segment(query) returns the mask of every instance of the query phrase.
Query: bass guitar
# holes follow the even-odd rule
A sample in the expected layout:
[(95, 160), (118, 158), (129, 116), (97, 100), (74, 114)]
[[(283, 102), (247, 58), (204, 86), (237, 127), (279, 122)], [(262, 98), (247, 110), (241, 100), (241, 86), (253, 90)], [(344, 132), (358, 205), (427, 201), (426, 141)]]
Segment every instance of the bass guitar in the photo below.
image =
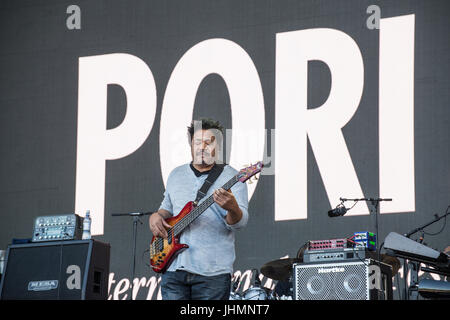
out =
[[(211, 195), (197, 206), (196, 206), (193, 201), (188, 202), (183, 208), (178, 215), (169, 218), (165, 220), (171, 227), (167, 231), (168, 235), (167, 239), (153, 236), (150, 245), (150, 263), (153, 270), (158, 273), (162, 273), (168, 268), (170, 264), (177, 255), (189, 247), (187, 244), (183, 244), (179, 242), (180, 236), (184, 229), (194, 221), (207, 209), (214, 203), (213, 195)], [(241, 169), (238, 173), (222, 186), (223, 189), (228, 190), (234, 185), (239, 182), (244, 183), (253, 176), (261, 171), (263, 166), (263, 162), (259, 162), (254, 165)]]

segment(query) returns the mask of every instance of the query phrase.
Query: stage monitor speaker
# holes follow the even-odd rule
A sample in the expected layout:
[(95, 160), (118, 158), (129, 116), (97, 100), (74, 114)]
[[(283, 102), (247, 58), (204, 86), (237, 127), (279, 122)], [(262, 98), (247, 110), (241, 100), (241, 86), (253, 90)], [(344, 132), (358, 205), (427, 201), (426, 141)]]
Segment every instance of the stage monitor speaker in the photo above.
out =
[(9, 245), (7, 250), (5, 267), (0, 286), (0, 300), (11, 300), (92, 300), (107, 299), (110, 256), (110, 245), (96, 240), (88, 240), (57, 241), (53, 242)]
[(319, 264), (303, 264), (299, 263), (293, 265), (294, 276), (293, 278), (294, 300), (392, 300), (392, 267), (383, 263), (379, 263), (371, 259), (367, 259), (359, 261), (352, 260), (341, 262), (331, 262)]

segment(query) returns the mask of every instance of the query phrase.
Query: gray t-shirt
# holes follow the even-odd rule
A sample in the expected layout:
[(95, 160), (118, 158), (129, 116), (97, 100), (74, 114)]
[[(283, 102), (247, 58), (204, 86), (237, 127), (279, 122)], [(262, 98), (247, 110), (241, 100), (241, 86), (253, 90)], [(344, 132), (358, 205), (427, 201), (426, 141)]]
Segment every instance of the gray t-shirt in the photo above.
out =
[[(207, 209), (181, 233), (180, 242), (189, 245), (189, 248), (181, 252), (172, 262), (167, 271), (183, 270), (206, 276), (210, 276), (227, 273), (233, 274), (233, 264), (235, 259), (234, 232), (247, 224), (248, 218), (248, 193), (246, 184), (239, 181), (230, 189), (243, 213), (241, 220), (233, 225), (227, 224), (225, 218), (227, 211), (214, 203)], [(198, 191), (206, 180), (207, 174), (197, 176), (188, 163), (175, 168), (169, 175), (160, 209), (168, 210), (172, 215), (177, 215), (189, 201), (194, 201)], [(212, 194), (215, 190), (220, 188), (239, 172), (230, 166), (226, 165), (221, 174), (209, 189), (206, 196), (202, 198), (199, 205)]]

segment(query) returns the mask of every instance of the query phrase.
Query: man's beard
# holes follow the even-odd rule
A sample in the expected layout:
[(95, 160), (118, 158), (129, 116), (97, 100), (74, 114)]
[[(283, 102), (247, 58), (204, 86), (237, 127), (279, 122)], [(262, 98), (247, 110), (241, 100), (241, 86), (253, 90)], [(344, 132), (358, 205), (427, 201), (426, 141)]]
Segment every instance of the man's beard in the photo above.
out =
[(195, 153), (194, 164), (200, 165), (203, 166), (208, 166), (214, 164), (214, 157), (211, 157), (211, 155), (209, 152), (205, 151), (199, 151)]

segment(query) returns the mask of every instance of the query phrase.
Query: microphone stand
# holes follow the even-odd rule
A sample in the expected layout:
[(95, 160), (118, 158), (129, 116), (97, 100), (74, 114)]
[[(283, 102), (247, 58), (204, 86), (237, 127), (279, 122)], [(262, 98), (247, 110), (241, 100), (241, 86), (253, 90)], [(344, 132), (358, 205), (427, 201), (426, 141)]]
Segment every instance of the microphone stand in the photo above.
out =
[(348, 199), (340, 198), (340, 200), (344, 202), (348, 200), (357, 202), (360, 201), (368, 201), (371, 203), (375, 210), (373, 211), (375, 214), (375, 222), (376, 244), (377, 260), (377, 264), (381, 269), (380, 262), (380, 250), (381, 248), (379, 244), (379, 237), (380, 239), (378, 222), (379, 208), (379, 202), (382, 201), (392, 201), (392, 198), (368, 198), (352, 199)]
[(380, 257), (379, 236), (379, 228), (378, 224), (379, 206), (379, 202), (382, 201), (392, 201), (392, 198), (364, 198), (352, 199), (340, 198), (341, 202), (348, 201), (356, 201), (354, 202), (363, 201), (368, 201), (371, 203), (375, 210), (373, 211), (375, 214), (375, 231), (377, 239), (376, 243), (377, 257), (378, 261), (380, 261)]
[(444, 218), (448, 215), (450, 214), (450, 210), (440, 217), (436, 214), (434, 215), (435, 219), (405, 234), (403, 235), (408, 238), (414, 234), (420, 231), (423, 231), (423, 229), (435, 223)]
[[(110, 215), (113, 216), (129, 216), (133, 217), (133, 251), (132, 272), (132, 276), (131, 283), (133, 287), (133, 282), (135, 277), (136, 261), (136, 252), (137, 232), (137, 223), (143, 224), (141, 220), (139, 218), (140, 216), (149, 215), (153, 213), (154, 212), (135, 212), (131, 213), (114, 213)], [(130, 294), (130, 298), (132, 301), (132, 294)]]

